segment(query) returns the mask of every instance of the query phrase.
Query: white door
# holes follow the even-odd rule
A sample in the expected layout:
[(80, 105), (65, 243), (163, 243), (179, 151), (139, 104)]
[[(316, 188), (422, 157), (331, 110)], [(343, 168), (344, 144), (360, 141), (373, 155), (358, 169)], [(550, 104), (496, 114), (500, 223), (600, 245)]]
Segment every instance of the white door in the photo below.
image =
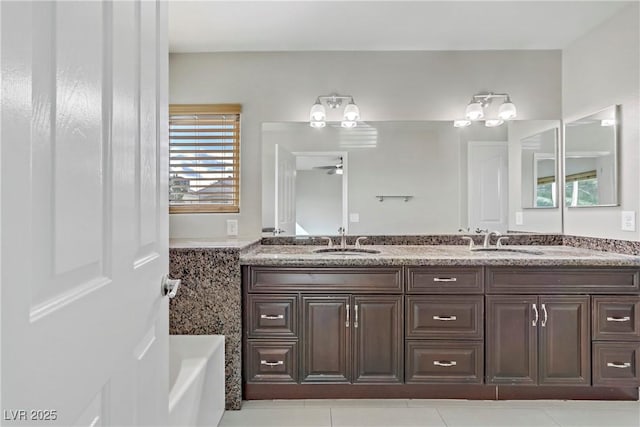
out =
[(472, 230), (478, 228), (506, 232), (508, 227), (508, 148), (506, 142), (470, 142), (468, 156), (468, 195), (469, 225)]
[(277, 234), (296, 235), (296, 201), (295, 199), (296, 159), (294, 155), (277, 143), (275, 146), (275, 169), (276, 173), (275, 198), (275, 229)]
[(50, 425), (166, 425), (168, 406), (168, 301), (161, 293), (161, 278), (168, 270), (167, 73), (166, 2), (5, 2), (0, 3), (2, 88), (0, 129), (1, 237), (1, 266), (2, 411), (3, 423)]

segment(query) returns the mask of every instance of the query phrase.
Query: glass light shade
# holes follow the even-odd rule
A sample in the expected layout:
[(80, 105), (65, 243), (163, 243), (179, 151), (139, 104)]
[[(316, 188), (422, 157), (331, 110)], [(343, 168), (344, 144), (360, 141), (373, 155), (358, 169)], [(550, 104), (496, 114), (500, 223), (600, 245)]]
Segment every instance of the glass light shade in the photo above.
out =
[(356, 121), (360, 119), (360, 115), (358, 106), (352, 101), (345, 107), (343, 115), (344, 121)]
[(466, 118), (473, 121), (482, 119), (484, 116), (484, 112), (481, 103), (477, 102), (473, 103), (471, 103), (467, 105), (465, 115)]
[(602, 119), (601, 122), (601, 126), (605, 127), (612, 126), (616, 125), (616, 120), (614, 119)]
[(489, 119), (485, 121), (485, 126), (488, 127), (496, 127), (502, 125), (504, 122), (504, 120), (500, 119)]
[(355, 121), (344, 120), (341, 122), (341, 126), (345, 128), (353, 128), (357, 126), (357, 122)]
[(502, 104), (499, 108), (498, 117), (503, 120), (509, 120), (514, 119), (517, 115), (517, 111), (515, 105), (509, 101), (507, 101)]
[(317, 100), (311, 108), (310, 113), (310, 121), (313, 122), (320, 122), (325, 120), (326, 118), (326, 111), (324, 106), (318, 101)]
[(310, 121), (310, 126), (314, 128), (322, 128), (326, 126), (326, 122), (324, 121)]
[(462, 119), (460, 120), (454, 120), (454, 127), (458, 128), (465, 127), (466, 127), (472, 124), (470, 120)]
[(340, 169), (336, 169), (336, 174), (341, 175), (343, 175), (343, 171), (340, 167)]

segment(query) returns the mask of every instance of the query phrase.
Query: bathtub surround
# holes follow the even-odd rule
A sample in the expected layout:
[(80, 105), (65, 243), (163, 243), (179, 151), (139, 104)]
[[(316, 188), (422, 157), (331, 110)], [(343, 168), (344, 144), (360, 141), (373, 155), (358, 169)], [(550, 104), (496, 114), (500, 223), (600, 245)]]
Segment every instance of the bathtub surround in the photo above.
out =
[(172, 241), (169, 257), (170, 277), (182, 279), (182, 285), (176, 297), (171, 300), (169, 322), (171, 335), (225, 335), (225, 391), (226, 409), (240, 409), (241, 403), (241, 322), (240, 249), (251, 247), (254, 241), (240, 242), (200, 242), (191, 240), (186, 242)]

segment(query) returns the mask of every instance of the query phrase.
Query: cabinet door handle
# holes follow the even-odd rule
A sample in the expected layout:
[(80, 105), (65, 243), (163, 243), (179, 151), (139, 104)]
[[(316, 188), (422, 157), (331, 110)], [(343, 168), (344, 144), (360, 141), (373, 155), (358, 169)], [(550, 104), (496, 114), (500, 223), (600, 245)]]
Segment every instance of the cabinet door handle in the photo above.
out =
[(618, 317), (611, 316), (607, 316), (606, 320), (609, 322), (627, 322), (631, 320), (630, 316)]
[(627, 368), (631, 367), (631, 363), (627, 362), (623, 363), (609, 362), (607, 363), (607, 367), (620, 368)]
[(354, 328), (358, 328), (358, 304), (355, 304), (355, 315), (354, 324)]
[(274, 320), (284, 319), (284, 315), (280, 314), (278, 315), (274, 315), (262, 314), (260, 317), (261, 319)]
[(535, 303), (531, 305), (534, 311), (535, 315), (534, 321), (533, 319), (532, 323), (532, 326), (537, 326), (537, 323), (539, 318), (539, 314)]
[(436, 277), (432, 279), (435, 282), (456, 282), (458, 278), (454, 277), (445, 278)]
[(262, 360), (260, 361), (261, 365), (264, 365), (272, 367), (282, 365), (284, 365), (284, 361), (280, 360), (281, 361), (273, 361), (273, 362), (265, 360)]
[(433, 365), (437, 366), (446, 367), (452, 367), (457, 365), (457, 362), (455, 361), (441, 361), (435, 360), (434, 362), (433, 360)]
[(455, 321), (457, 320), (457, 316), (453, 315), (445, 316), (434, 315), (433, 318), (433, 320), (444, 321)]
[(545, 304), (542, 304), (542, 309), (544, 316), (542, 321), (541, 324), (542, 327), (546, 327), (546, 324), (548, 319), (548, 315)]
[(346, 304), (346, 318), (345, 327), (347, 328), (349, 327), (350, 319), (350, 305), (348, 304)]

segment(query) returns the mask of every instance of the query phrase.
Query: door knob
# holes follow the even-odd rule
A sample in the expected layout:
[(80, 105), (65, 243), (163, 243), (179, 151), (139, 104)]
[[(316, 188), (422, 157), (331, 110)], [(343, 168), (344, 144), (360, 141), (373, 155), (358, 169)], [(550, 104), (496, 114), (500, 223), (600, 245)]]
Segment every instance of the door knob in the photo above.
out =
[(170, 279), (166, 274), (162, 280), (162, 292), (164, 296), (168, 296), (171, 299), (175, 297), (178, 290), (181, 284), (181, 279)]

